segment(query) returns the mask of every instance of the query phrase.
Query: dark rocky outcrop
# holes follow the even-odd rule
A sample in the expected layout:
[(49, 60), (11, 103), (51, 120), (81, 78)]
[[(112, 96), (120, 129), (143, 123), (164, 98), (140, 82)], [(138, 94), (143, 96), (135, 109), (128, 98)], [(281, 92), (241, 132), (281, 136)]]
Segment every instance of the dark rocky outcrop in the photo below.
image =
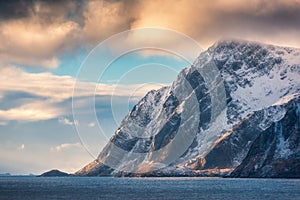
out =
[(54, 169), (55, 170), (51, 170), (40, 175), (37, 177), (65, 177), (70, 176), (70, 174)]
[(300, 178), (300, 99), (299, 98), (291, 100), (286, 106), (287, 113), (281, 120), (272, 123), (272, 125), (260, 134), (255, 140), (251, 146), (249, 151), (246, 157), (238, 167), (231, 173), (230, 177), (255, 177), (278, 178)]

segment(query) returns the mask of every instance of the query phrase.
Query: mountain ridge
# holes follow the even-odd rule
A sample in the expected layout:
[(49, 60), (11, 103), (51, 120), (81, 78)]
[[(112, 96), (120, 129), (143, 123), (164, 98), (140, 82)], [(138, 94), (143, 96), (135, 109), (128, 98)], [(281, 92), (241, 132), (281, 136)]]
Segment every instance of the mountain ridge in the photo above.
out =
[[(296, 94), (300, 92), (299, 76), (300, 72), (300, 49), (281, 47), (254, 42), (235, 40), (221, 40), (216, 43), (205, 52), (202, 52), (193, 65), (181, 71), (171, 86), (148, 92), (146, 96), (140, 101), (124, 119), (109, 143), (101, 152), (98, 158), (74, 174), (79, 176), (128, 175), (151, 176), (155, 175), (184, 176), (228, 175), (243, 163), (253, 143), (262, 132), (270, 127), (274, 121), (284, 117), (286, 113), (284, 106), (274, 106), (288, 96), (296, 95), (287, 102), (298, 98)], [(161, 157), (152, 156), (158, 151), (165, 148), (178, 137), (181, 126), (189, 129), (196, 133), (192, 142), (180, 156), (168, 163), (169, 158), (173, 151), (164, 150)], [(230, 143), (223, 144), (226, 139), (235, 134)], [(125, 154), (116, 154), (118, 148), (123, 149)], [(253, 127), (243, 134), (248, 126)], [(190, 91), (184, 91), (189, 87), (193, 89)], [(163, 166), (158, 165), (162, 163), (167, 163)], [(186, 111), (186, 120), (183, 116)], [(233, 148), (233, 143), (238, 148)], [(222, 107), (224, 101), (226, 107)], [(114, 154), (121, 156), (116, 158)], [(202, 76), (207, 74), (211, 77)], [(272, 106), (277, 108), (272, 110)], [(241, 138), (239, 142), (235, 140)]]

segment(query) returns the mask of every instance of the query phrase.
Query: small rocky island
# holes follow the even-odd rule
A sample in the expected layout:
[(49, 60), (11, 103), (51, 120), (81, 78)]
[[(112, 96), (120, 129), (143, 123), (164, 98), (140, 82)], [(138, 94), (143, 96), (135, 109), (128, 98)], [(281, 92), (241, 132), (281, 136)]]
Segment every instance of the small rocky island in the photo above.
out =
[(65, 177), (70, 176), (70, 174), (60, 171), (56, 169), (52, 170), (51, 170), (40, 175), (37, 177)]

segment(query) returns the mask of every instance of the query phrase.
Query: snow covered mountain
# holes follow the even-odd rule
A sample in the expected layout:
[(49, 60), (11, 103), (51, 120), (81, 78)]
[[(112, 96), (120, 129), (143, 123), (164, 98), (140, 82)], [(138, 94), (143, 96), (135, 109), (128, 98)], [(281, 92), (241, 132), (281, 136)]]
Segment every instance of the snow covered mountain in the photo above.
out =
[[(88, 176), (115, 175), (154, 176), (177, 176), (228, 175), (232, 172), (235, 177), (267, 174), (265, 161), (270, 163), (267, 167), (272, 168), (276, 158), (287, 164), (283, 166), (286, 174), (292, 172), (300, 158), (299, 121), (299, 115), (300, 103), (299, 99), (300, 87), (300, 50), (291, 48), (268, 45), (245, 41), (226, 40), (218, 42), (200, 55), (192, 65), (181, 72), (171, 86), (162, 88), (156, 91), (150, 91), (133, 109), (125, 118), (116, 132), (97, 159), (78, 171), (75, 175)], [(283, 132), (278, 130), (274, 131), (274, 127), (279, 127), (278, 122), (289, 131)], [(264, 157), (271, 147), (275, 146), (272, 155), (267, 158)], [(260, 157), (253, 158), (256, 152), (260, 152)], [(259, 170), (261, 171), (254, 174), (253, 170)], [(295, 176), (300, 176), (299, 169)], [(264, 141), (272, 141), (265, 145)], [(293, 162), (289, 162), (292, 156)]]

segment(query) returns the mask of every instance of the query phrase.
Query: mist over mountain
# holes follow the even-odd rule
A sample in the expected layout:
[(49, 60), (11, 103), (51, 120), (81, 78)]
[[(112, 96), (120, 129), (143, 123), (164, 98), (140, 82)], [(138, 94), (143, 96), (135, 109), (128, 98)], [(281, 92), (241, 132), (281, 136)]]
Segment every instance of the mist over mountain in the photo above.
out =
[(125, 117), (108, 144), (103, 149), (96, 160), (95, 160), (74, 174), (81, 176), (221, 176), (246, 177), (300, 177), (299, 165), (300, 161), (300, 98), (300, 49), (275, 46), (246, 41), (232, 40), (224, 40), (216, 43), (206, 51), (201, 53), (191, 66), (181, 71), (175, 81), (170, 86), (151, 91), (137, 103), (129, 114)]

